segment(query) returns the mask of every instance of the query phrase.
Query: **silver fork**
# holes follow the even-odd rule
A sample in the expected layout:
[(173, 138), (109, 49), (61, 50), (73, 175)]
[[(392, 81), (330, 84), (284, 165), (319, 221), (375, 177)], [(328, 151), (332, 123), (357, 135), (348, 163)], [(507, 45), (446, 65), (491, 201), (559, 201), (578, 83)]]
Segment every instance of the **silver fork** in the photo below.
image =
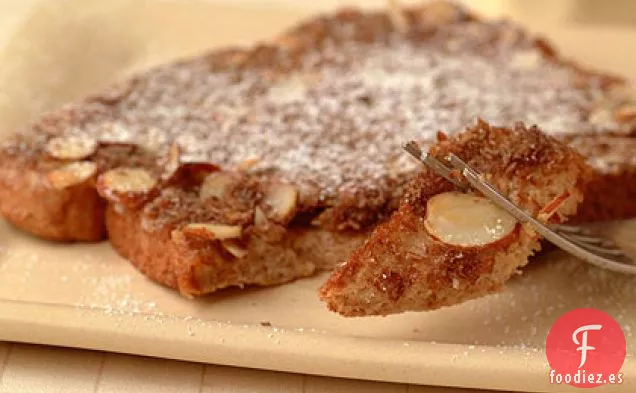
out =
[(424, 152), (420, 148), (415, 142), (410, 142), (403, 147), (409, 153), (436, 173), (457, 186), (461, 190), (465, 191), (472, 187), (480, 192), (498, 206), (516, 218), (519, 222), (531, 224), (538, 233), (553, 244), (572, 255), (601, 268), (621, 273), (636, 274), (636, 267), (632, 258), (623, 252), (613, 241), (597, 235), (579, 226), (553, 224), (548, 226), (539, 221), (513, 203), (492, 185), (475, 169), (452, 153), (443, 159), (447, 164)]

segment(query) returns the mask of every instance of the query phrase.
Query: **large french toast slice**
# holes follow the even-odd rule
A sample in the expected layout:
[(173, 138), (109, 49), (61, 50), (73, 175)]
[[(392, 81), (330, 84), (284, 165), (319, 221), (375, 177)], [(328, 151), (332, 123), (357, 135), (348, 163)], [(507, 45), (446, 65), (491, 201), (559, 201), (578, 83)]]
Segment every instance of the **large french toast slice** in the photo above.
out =
[[(480, 21), (475, 15), (451, 3), (435, 2), (402, 11), (399, 24), (390, 13), (347, 10), (310, 20), (270, 42), (247, 48), (224, 49), (148, 70), (101, 93), (44, 115), (39, 121), (24, 128), (0, 147), (0, 211), (14, 225), (40, 237), (62, 241), (96, 241), (109, 236), (113, 246), (152, 279), (180, 290), (186, 295), (210, 292), (225, 286), (284, 282), (343, 261), (375, 225), (396, 209), (407, 179), (414, 174), (417, 166), (399, 151), (405, 140), (431, 141), (437, 129), (458, 130), (481, 116), (493, 124), (510, 125), (519, 120), (538, 124), (546, 133), (565, 138), (589, 154), (595, 171), (598, 198), (580, 219), (622, 217), (636, 213), (635, 191), (604, 179), (634, 179), (632, 154), (623, 154), (607, 166), (604, 139), (632, 145), (633, 123), (625, 82), (608, 75), (589, 72), (559, 57), (549, 44), (507, 21)], [(228, 174), (229, 192), (222, 184), (215, 172)]]
[[(320, 295), (331, 310), (346, 316), (384, 315), (409, 311), (424, 311), (457, 304), (501, 290), (503, 284), (528, 262), (528, 258), (540, 248), (540, 236), (527, 224), (522, 224), (481, 195), (459, 192), (454, 185), (426, 168), (411, 181), (398, 209), (387, 222), (380, 224), (366, 242), (350, 256), (347, 262), (337, 268), (320, 290)], [(487, 180), (518, 206), (543, 222), (560, 223), (575, 213), (581, 200), (589, 172), (582, 156), (564, 143), (542, 133), (535, 127), (527, 128), (519, 122), (513, 129), (493, 127), (481, 120), (477, 125), (448, 139), (443, 135), (428, 153), (441, 158), (453, 153), (483, 174)]]

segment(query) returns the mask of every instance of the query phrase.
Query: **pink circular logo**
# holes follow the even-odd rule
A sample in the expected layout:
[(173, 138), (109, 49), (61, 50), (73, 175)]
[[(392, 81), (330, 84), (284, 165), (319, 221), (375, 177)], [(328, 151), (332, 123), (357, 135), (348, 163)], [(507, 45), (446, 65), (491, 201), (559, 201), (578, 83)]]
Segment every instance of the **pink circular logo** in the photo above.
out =
[(626, 355), (626, 341), (623, 331), (618, 323), (609, 315), (601, 310), (590, 308), (579, 308), (566, 313), (557, 320), (548, 333), (546, 344), (546, 354), (551, 368), (550, 375), (550, 384), (566, 384), (577, 387), (586, 388), (600, 386), (606, 384), (619, 384), (623, 382), (623, 375), (619, 372), (624, 362)]

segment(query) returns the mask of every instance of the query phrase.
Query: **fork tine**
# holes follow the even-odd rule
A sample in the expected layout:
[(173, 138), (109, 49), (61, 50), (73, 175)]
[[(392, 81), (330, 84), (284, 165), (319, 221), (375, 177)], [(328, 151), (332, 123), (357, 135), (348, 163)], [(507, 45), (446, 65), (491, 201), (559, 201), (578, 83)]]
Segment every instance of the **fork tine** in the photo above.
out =
[(561, 224), (553, 224), (552, 227), (562, 232), (571, 234), (584, 236), (599, 237), (594, 231), (588, 229), (580, 226)]
[(562, 236), (581, 247), (593, 252), (610, 256), (621, 256), (628, 257), (623, 251), (617, 248), (609, 248), (598, 246), (593, 244), (580, 241), (573, 239), (570, 235), (560, 234)]
[(410, 141), (404, 145), (403, 149), (417, 159), (421, 161), (422, 159), (423, 151), (415, 141)]
[(562, 232), (574, 234), (580, 234), (583, 232), (583, 228), (579, 226), (568, 225), (564, 224), (556, 224), (552, 227)]
[(597, 235), (583, 235), (571, 233), (563, 232), (558, 228), (554, 228), (555, 230), (563, 235), (575, 240), (578, 242), (588, 244), (599, 246), (603, 248), (615, 248), (617, 245), (613, 242), (607, 239), (602, 238)]
[(434, 172), (453, 184), (462, 190), (468, 189), (468, 185), (462, 182), (452, 175), (453, 170), (449, 168), (443, 163), (434, 157), (422, 151), (418, 144), (414, 141), (409, 141), (403, 148), (410, 154), (424, 164)]

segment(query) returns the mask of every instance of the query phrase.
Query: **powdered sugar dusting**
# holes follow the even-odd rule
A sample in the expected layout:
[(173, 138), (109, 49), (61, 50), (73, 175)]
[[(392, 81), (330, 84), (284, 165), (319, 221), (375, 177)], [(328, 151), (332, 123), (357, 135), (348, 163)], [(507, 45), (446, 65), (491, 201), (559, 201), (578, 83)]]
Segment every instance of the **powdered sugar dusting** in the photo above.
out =
[[(164, 154), (170, 142), (176, 139), (188, 160), (204, 160), (231, 167), (253, 157), (261, 158), (254, 170), (274, 171), (290, 182), (318, 184), (325, 196), (333, 195), (344, 187), (369, 188), (386, 188), (402, 175), (415, 169), (415, 162), (404, 158), (399, 147), (408, 140), (430, 141), (439, 129), (453, 134), (473, 124), (478, 116), (496, 125), (510, 125), (519, 120), (537, 124), (550, 134), (557, 134), (618, 128), (612, 122), (593, 126), (586, 121), (595, 102), (604, 94), (596, 77), (590, 76), (582, 86), (574, 87), (572, 69), (549, 61), (533, 46), (531, 38), (511, 26), (471, 22), (446, 26), (427, 40), (415, 42), (396, 35), (383, 42), (361, 43), (350, 40), (328, 41), (303, 55), (299, 66), (294, 72), (281, 75), (260, 69), (211, 72), (209, 63), (203, 58), (154, 69), (138, 81), (128, 95), (114, 105), (114, 114), (89, 121), (80, 131), (92, 133), (100, 138), (135, 141)], [(513, 32), (514, 41), (498, 39), (501, 31)]]

